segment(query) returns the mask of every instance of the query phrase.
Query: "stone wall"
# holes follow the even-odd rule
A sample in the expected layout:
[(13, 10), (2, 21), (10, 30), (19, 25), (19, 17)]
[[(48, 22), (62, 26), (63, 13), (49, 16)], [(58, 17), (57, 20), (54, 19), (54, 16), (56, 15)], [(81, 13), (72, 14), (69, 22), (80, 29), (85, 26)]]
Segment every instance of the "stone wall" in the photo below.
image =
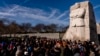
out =
[[(30, 37), (33, 36), (41, 37), (45, 37), (55, 39), (60, 39), (58, 38), (63, 36), (63, 34), (61, 33), (30, 33), (26, 34), (11, 34), (12, 37), (17, 36), (15, 37), (19, 37), (26, 36), (26, 35)], [(11, 35), (9, 34), (4, 34), (1, 36), (5, 36), (9, 37)]]

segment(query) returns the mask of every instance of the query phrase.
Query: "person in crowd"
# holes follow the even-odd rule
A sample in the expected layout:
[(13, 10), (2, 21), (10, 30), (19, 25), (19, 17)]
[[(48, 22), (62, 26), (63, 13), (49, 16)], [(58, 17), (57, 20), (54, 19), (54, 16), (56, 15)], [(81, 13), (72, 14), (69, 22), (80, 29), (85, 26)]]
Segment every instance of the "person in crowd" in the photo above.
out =
[(15, 56), (23, 56), (23, 52), (20, 45), (19, 47), (18, 45), (17, 50)]
[(90, 50), (90, 52), (89, 56), (95, 56), (95, 54), (91, 48)]
[(12, 38), (12, 40), (9, 40), (5, 38), (6, 39), (0, 39), (0, 56), (100, 56), (100, 45), (96, 44), (95, 42), (89, 41), (79, 41), (81, 40), (77, 41), (73, 41), (69, 40), (71, 41), (66, 40), (52, 39), (40, 37), (41, 38), (31, 37), (27, 37), (23, 38)]

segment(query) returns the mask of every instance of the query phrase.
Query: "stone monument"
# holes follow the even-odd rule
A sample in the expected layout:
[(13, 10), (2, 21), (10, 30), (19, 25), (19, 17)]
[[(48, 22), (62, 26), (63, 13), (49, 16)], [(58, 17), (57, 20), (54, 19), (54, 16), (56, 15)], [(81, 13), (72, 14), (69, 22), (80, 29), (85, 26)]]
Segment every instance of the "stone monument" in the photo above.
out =
[(73, 40), (71, 41), (78, 40), (85, 41), (89, 40), (96, 41), (98, 40), (97, 35), (96, 27), (96, 23), (94, 14), (92, 4), (88, 1), (83, 1), (85, 2), (81, 2), (75, 3), (72, 7), (71, 5), (70, 12), (70, 24), (68, 29), (64, 35), (63, 38), (64, 39)]

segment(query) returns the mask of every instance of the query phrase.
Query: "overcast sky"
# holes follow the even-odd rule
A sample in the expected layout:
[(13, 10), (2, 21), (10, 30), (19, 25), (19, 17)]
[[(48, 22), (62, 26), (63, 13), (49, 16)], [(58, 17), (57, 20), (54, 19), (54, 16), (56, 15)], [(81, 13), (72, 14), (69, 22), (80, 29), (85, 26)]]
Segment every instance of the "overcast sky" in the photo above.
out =
[[(67, 25), (69, 22), (69, 12), (70, 6), (77, 2), (86, 1), (84, 0), (0, 0), (0, 18), (5, 18), (7, 19), (16, 21), (18, 24), (25, 23), (32, 23), (30, 24), (35, 25), (39, 23), (48, 24), (53, 24), (51, 23), (62, 25)], [(90, 2), (92, 3), (94, 10), (97, 23), (98, 22), (100, 22), (100, 0), (90, 0)]]

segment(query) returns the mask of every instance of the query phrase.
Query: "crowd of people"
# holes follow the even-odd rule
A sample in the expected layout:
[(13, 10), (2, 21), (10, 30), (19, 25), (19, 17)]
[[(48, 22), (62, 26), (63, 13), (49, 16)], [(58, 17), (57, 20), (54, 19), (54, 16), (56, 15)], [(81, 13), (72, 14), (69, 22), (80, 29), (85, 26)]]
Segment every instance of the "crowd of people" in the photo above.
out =
[(0, 56), (100, 56), (100, 45), (96, 44), (95, 42), (89, 41), (83, 41), (85, 42), (81, 41), (73, 41), (63, 40), (55, 39), (41, 38), (32, 37), (30, 38), (22, 38), (7, 40), (0, 40)]

